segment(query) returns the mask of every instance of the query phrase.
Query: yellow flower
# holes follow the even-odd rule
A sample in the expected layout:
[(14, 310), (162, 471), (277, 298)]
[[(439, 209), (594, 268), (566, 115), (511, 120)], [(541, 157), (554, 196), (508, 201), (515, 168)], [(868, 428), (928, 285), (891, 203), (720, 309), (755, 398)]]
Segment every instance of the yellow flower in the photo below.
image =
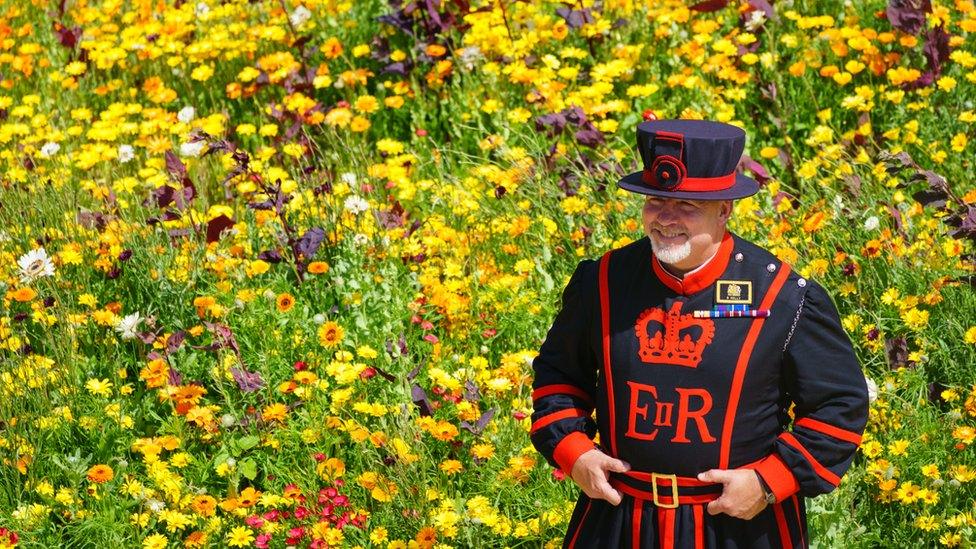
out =
[(254, 539), (252, 533), (248, 528), (241, 526), (236, 526), (227, 536), (227, 542), (230, 547), (246, 547), (250, 545)]
[(210, 79), (214, 72), (212, 67), (208, 65), (201, 65), (194, 68), (190, 75), (193, 80), (204, 82)]
[(909, 441), (901, 439), (892, 442), (888, 447), (888, 451), (893, 455), (898, 456), (904, 455), (909, 445)]
[(964, 342), (970, 344), (976, 345), (976, 326), (971, 326), (966, 332), (964, 338)]
[(153, 534), (144, 539), (143, 544), (143, 549), (161, 549), (165, 548), (168, 544), (168, 539), (164, 536), (160, 534)]
[(352, 121), (350, 123), (350, 130), (354, 132), (359, 133), (366, 131), (371, 125), (370, 121), (363, 117), (357, 115), (353, 117)]
[(86, 389), (93, 395), (107, 398), (111, 396), (112, 388), (113, 385), (111, 381), (107, 379), (89, 379), (85, 385)]
[(440, 464), (439, 468), (447, 474), (452, 475), (461, 472), (463, 469), (461, 462), (457, 460), (446, 460)]
[(921, 488), (909, 481), (902, 483), (896, 493), (896, 498), (903, 503), (908, 504), (912, 503), (918, 500), (920, 496), (920, 489)]

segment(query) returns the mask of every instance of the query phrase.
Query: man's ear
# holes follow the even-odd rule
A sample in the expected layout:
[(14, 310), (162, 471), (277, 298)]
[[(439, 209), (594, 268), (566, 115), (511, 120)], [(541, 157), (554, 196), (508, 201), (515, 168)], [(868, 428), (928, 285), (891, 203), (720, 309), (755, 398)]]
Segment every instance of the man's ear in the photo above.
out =
[(733, 208), (733, 200), (722, 200), (720, 207), (720, 214), (722, 219), (727, 222), (731, 216)]

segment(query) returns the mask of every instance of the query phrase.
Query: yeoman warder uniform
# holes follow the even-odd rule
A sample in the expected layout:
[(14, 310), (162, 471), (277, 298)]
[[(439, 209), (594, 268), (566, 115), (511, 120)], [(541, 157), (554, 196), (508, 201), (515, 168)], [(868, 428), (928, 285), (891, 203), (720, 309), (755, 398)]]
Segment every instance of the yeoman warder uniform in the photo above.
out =
[[(727, 231), (715, 256), (680, 280), (665, 270), (654, 255), (647, 237), (579, 264), (562, 294), (562, 306), (534, 362), (532, 442), (549, 463), (569, 474), (578, 456), (595, 447), (593, 439), (598, 431), (601, 450), (632, 465), (628, 473), (612, 473), (609, 483), (625, 496), (619, 506), (581, 494), (570, 521), (564, 547), (737, 548), (806, 547), (808, 542), (803, 498), (832, 491), (851, 463), (866, 423), (868, 402), (865, 379), (830, 298), (820, 285), (803, 277), (767, 251)], [(757, 192), (757, 182), (735, 171), (746, 140), (742, 129), (715, 122), (684, 120), (647, 121), (638, 126), (638, 147), (646, 169), (621, 179), (619, 186), (638, 193), (681, 199), (736, 199)], [(720, 496), (722, 485), (697, 481), (697, 473), (713, 469), (751, 468), (758, 472), (770, 504), (751, 520), (708, 514), (706, 504)], [(788, 410), (794, 402), (792, 423)]]

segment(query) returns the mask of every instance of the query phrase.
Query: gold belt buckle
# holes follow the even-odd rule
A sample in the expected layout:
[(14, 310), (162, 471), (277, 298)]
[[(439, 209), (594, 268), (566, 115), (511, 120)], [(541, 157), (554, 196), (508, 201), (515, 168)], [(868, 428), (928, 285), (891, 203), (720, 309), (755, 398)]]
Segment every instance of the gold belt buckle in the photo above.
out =
[[(679, 507), (678, 499), (677, 476), (674, 474), (662, 474), (651, 472), (651, 480), (653, 501), (656, 506), (663, 508), (673, 509)], [(672, 504), (664, 504), (659, 501), (659, 497), (657, 481), (658, 478), (667, 479), (671, 480)]]

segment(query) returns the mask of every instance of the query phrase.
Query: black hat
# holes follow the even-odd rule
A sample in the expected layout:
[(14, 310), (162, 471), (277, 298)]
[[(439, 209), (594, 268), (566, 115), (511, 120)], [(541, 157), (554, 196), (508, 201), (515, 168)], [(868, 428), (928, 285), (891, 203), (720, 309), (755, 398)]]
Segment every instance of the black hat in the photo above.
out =
[(746, 197), (758, 193), (759, 185), (755, 180), (736, 171), (745, 143), (745, 131), (738, 127), (714, 121), (676, 119), (644, 121), (637, 126), (637, 143), (644, 167), (643, 171), (629, 174), (617, 182), (621, 188), (637, 193), (668, 198), (700, 200), (728, 200)]

